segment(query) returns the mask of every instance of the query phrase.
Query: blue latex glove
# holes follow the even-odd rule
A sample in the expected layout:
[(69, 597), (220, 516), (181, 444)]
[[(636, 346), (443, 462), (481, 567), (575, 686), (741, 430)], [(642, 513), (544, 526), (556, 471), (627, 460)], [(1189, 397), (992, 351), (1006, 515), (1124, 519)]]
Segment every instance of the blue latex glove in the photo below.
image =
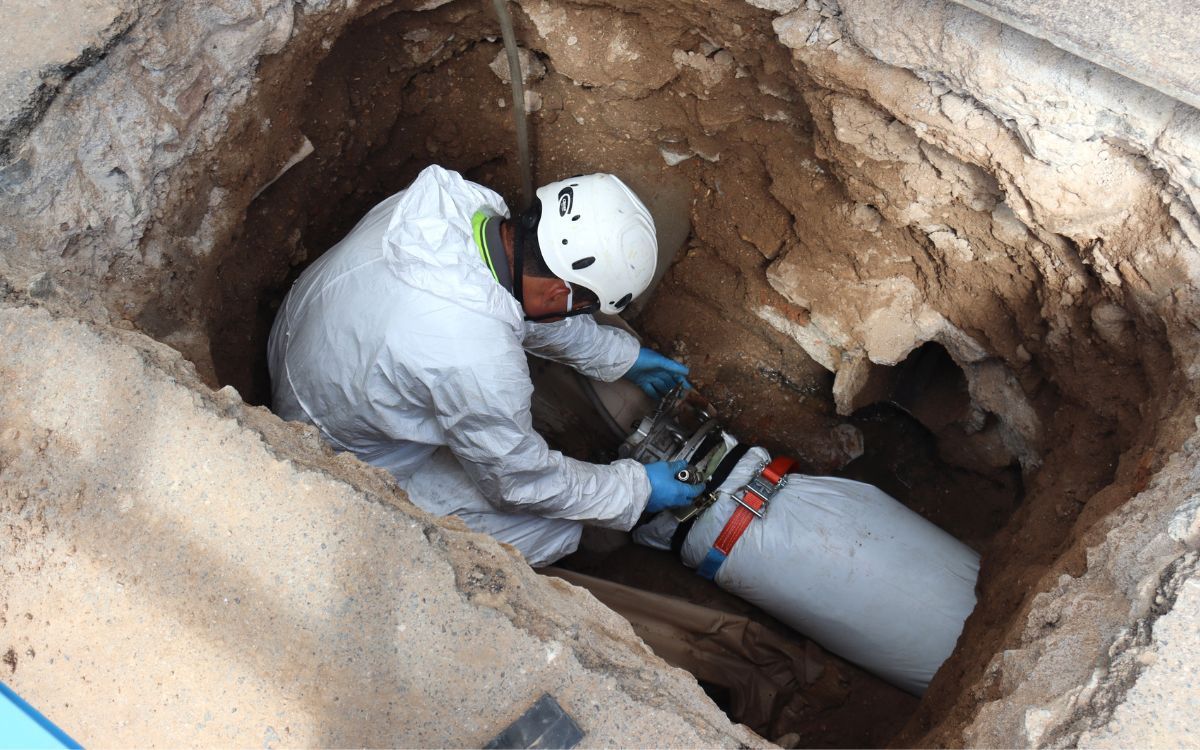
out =
[(676, 480), (675, 475), (688, 465), (684, 460), (667, 462), (661, 461), (648, 464), (644, 467), (651, 485), (651, 493), (645, 512), (654, 513), (669, 508), (689, 505), (705, 489), (703, 484), (690, 484)]
[(678, 384), (684, 383), (686, 388), (692, 388), (686, 379), (688, 368), (684, 365), (643, 346), (635, 362), (623, 376), (637, 385), (651, 398), (660, 399)]

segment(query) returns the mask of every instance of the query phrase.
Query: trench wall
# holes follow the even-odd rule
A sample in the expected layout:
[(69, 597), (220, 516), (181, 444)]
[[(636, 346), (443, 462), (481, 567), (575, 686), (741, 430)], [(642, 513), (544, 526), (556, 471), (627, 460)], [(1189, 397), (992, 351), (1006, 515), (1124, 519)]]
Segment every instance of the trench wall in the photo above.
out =
[[(1025, 745), (1107, 731), (1143, 669), (1122, 655), (1153, 647), (1153, 624), (1190, 574), (1184, 558), (1197, 542), (1184, 497), (1196, 465), (1186, 438), (1195, 431), (1197, 180), (1200, 118), (1195, 110), (977, 14), (944, 2), (759, 0), (755, 3), (524, 3), (516, 17), (522, 41), (548, 64), (534, 121), (549, 154), (557, 135), (581, 126), (574, 147), (558, 151), (557, 169), (595, 161), (582, 137), (603, 132), (614, 165), (644, 155), (696, 187), (691, 197), (692, 240), (662, 286), (684, 313), (648, 308), (642, 326), (713, 383), (731, 362), (708, 358), (684, 319), (715, 322), (707, 335), (738, 342), (751, 363), (810, 393), (832, 385), (831, 411), (859, 407), (875, 375), (927, 341), (941, 343), (967, 376), (972, 407), (944, 433), (963, 464), (976, 467), (1020, 465), (1028, 498), (987, 550), (979, 612), (969, 621), (963, 643), (901, 741)], [(253, 199), (306, 146), (305, 115), (295, 106), (341, 33), (360, 18), (375, 24), (404, 21), (394, 49), (396, 85), (421, 86), (420, 73), (476, 50), (493, 32), (483, 8), (466, 3), (228, 2), (201, 6), (130, 0), (103, 6), (58, 44), (19, 50), (6, 73), (0, 156), (0, 272), (11, 299), (118, 328), (136, 328), (182, 351), (210, 385), (216, 385), (211, 301), (249, 242), (239, 233)], [(274, 188), (298, 191), (310, 180), (384, 132), (318, 148)], [(299, 236), (275, 250), (286, 268), (321, 250), (315, 238)], [(504, 155), (483, 149), (453, 157), (505, 180)], [(369, 205), (372, 194), (341, 173), (333, 196)], [(445, 145), (432, 135), (412, 141), (433, 160)], [(482, 116), (499, 128), (507, 115), (498, 104)], [(283, 276), (248, 280), (247, 297)], [(31, 34), (54, 19), (29, 17)], [(350, 113), (364, 92), (345, 91)]]

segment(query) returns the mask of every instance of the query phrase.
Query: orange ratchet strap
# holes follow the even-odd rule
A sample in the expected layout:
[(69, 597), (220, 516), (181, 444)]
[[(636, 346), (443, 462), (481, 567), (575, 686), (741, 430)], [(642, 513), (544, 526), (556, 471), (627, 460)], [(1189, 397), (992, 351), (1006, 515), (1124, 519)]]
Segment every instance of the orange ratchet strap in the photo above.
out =
[(787, 457), (778, 457), (769, 463), (733, 496), (738, 505), (696, 571), (700, 575), (711, 581), (740, 538), (755, 518), (762, 518), (771, 500), (782, 486), (786, 485), (786, 475), (795, 468), (797, 462)]

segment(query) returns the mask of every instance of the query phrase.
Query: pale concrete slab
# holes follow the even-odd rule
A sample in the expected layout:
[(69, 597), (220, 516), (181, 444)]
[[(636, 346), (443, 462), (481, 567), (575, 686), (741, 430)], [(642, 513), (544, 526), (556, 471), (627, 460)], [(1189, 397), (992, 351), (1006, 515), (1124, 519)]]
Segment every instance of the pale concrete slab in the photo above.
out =
[(1195, 107), (1200, 107), (1200, 10), (1192, 0), (1147, 0), (1143, 2), (1096, 2), (1088, 0), (1036, 0), (1032, 2), (1017, 0), (952, 0), (957, 3), (1002, 22)]
[[(1200, 579), (1189, 575), (1176, 587), (1177, 595), (1171, 610), (1154, 622), (1149, 644), (1134, 657), (1141, 670), (1106, 724), (1081, 736), (1078, 746), (1091, 748), (1186, 747), (1193, 745), (1200, 734), (1200, 671), (1196, 666), (1200, 660)], [(1193, 554), (1193, 569), (1197, 556)]]
[(0, 538), (0, 677), (85, 746), (123, 747), (186, 746), (481, 747), (545, 692), (554, 696), (586, 732), (585, 746), (708, 747), (764, 744), (754, 733), (731, 725), (688, 675), (655, 658), (624, 621), (581, 589), (533, 573), (513, 550), (413, 508), (384, 473), (323, 448), (311, 428), (285, 424), (263, 409), (245, 407), (229, 388), (214, 394), (202, 387), (179, 354), (142, 336), (54, 318), (42, 310), (0, 307), (0, 514), (6, 528)]

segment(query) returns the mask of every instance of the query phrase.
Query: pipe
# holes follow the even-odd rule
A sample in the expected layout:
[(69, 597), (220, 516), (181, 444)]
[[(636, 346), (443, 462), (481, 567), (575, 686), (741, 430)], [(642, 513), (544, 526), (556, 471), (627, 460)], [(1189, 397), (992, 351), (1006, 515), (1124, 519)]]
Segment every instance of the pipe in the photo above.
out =
[(500, 23), (503, 39), (507, 54), (513, 98), (513, 111), (516, 131), (519, 165), (522, 187), (523, 211), (531, 206), (534, 198), (528, 129), (528, 116), (526, 112), (523, 79), (512, 20), (504, 0), (492, 0)]
[(623, 441), (628, 435), (629, 430), (624, 429), (616, 420), (600, 398), (592, 381), (577, 371), (576, 375), (583, 391), (590, 402), (607, 427), (617, 439)]

